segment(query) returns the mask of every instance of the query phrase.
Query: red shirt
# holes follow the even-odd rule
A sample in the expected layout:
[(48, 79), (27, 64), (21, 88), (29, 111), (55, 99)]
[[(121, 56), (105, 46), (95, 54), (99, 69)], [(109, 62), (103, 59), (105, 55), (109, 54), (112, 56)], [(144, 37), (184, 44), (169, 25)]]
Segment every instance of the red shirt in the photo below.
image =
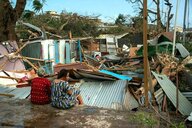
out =
[(47, 79), (45, 78), (38, 77), (34, 78), (31, 82), (31, 102), (35, 104), (46, 104), (50, 103), (51, 86), (51, 82)]

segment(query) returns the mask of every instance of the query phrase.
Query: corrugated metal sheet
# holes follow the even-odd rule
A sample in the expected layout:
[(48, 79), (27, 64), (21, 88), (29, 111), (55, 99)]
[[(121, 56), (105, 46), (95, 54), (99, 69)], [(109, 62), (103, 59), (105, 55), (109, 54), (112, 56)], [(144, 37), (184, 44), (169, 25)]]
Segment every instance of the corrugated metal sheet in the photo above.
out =
[(177, 42), (176, 47), (179, 51), (182, 57), (184, 58), (190, 55), (190, 53), (188, 51), (182, 44), (178, 43)]
[(106, 44), (104, 44), (100, 43), (100, 51), (103, 52), (107, 52)]
[(42, 59), (47, 60), (54, 60), (55, 58), (55, 51), (54, 40), (50, 39), (46, 40), (42, 40), (41, 42), (42, 52)]
[(162, 103), (164, 94), (163, 93), (163, 89), (161, 88), (154, 93), (156, 100), (159, 105)]
[(66, 50), (65, 48), (66, 52), (66, 59), (65, 63), (67, 64), (71, 63), (71, 51), (70, 47), (71, 47), (69, 43), (66, 42), (65, 45)]
[(138, 108), (139, 106), (139, 104), (132, 94), (130, 92), (128, 88), (125, 93), (124, 101), (122, 102), (124, 102), (123, 105), (124, 103), (123, 107), (127, 110), (131, 110), (135, 108)]
[(82, 96), (85, 104), (90, 106), (94, 106), (106, 108), (118, 109), (118, 110), (123, 108), (125, 94), (125, 90), (124, 90), (127, 83), (127, 81), (121, 80), (117, 80), (119, 81), (114, 81), (94, 82), (87, 82), (83, 83), (80, 87), (81, 93)]
[[(164, 91), (175, 107), (176, 107), (176, 86), (172, 83), (166, 75), (161, 75), (157, 74), (154, 72), (152, 72), (155, 77), (160, 85)], [(189, 115), (191, 113), (192, 109), (192, 104), (188, 101), (186, 97), (185, 98), (179, 90), (178, 97), (179, 95), (179, 105), (178, 109), (181, 114), (185, 115)]]
[(129, 76), (130, 77), (134, 77), (143, 78), (143, 74), (135, 73), (137, 72), (126, 71), (122, 71), (122, 74), (125, 75)]
[(87, 55), (85, 55), (86, 60), (87, 60), (89, 65), (96, 67), (102, 65), (98, 62), (100, 61), (98, 61), (94, 58), (91, 57)]
[(114, 37), (112, 38), (108, 38), (110, 37), (106, 38), (107, 47), (107, 51), (111, 54), (116, 54), (117, 53), (116, 48), (117, 50), (116, 45), (115, 38)]
[(162, 33), (161, 33), (157, 36), (159, 37), (158, 41), (159, 43), (165, 41), (173, 41), (173, 32), (164, 32)]
[(10, 94), (16, 95), (14, 97), (14, 98), (19, 99), (24, 99), (28, 97), (30, 95), (31, 87), (24, 87), (22, 88), (15, 88), (14, 90), (9, 93)]
[(8, 93), (13, 90), (16, 89), (12, 87), (12, 88), (4, 86), (0, 86), (0, 93)]
[(80, 75), (81, 78), (85, 77), (83, 78), (91, 78), (95, 80), (95, 79), (104, 80), (117, 80), (117, 78), (111, 75), (109, 75), (102, 73), (98, 71), (94, 71), (82, 70), (76, 69), (78, 70), (73, 70), (73, 72), (78, 79)]
[(115, 77), (108, 77), (102, 76), (95, 74), (91, 74), (84, 72), (78, 72), (80, 71), (76, 72), (74, 71), (75, 76), (78, 78), (88, 78), (93, 79), (106, 80), (116, 80)]
[(65, 64), (65, 40), (61, 39), (63, 40), (59, 40), (59, 57), (60, 63)]
[(30, 95), (31, 87), (26, 87), (20, 88), (10, 87), (0, 86), (0, 94), (4, 94), (13, 95), (14, 97), (12, 98), (19, 99), (24, 99), (28, 97)]
[(182, 93), (192, 104), (192, 92), (182, 92)]

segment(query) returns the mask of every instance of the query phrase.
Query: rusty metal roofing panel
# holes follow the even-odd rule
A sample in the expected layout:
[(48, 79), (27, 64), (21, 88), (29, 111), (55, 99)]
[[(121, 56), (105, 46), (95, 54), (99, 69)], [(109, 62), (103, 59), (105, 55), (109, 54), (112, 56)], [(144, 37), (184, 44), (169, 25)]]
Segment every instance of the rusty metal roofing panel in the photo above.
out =
[[(107, 108), (122, 108), (119, 106), (123, 105), (123, 99), (125, 94), (125, 90), (124, 90), (127, 83), (127, 81), (123, 80), (116, 80), (118, 81), (113, 81), (95, 82), (86, 82), (84, 83), (80, 86), (81, 94), (83, 98), (85, 104), (87, 105), (100, 107)], [(119, 107), (114, 107), (117, 106)]]
[(114, 77), (114, 76), (99, 72), (100, 71), (90, 71), (80, 70), (76, 69), (78, 70), (73, 70), (74, 75), (78, 78), (82, 78), (80, 77), (84, 78), (82, 77), (87, 78), (95, 79), (106, 80), (115, 80), (119, 78)]
[(98, 61), (94, 58), (91, 57), (87, 55), (85, 55), (86, 61), (87, 61), (89, 65), (96, 67), (101, 65), (99, 61)]
[[(115, 78), (108, 77), (96, 75), (94, 74), (90, 74), (83, 72), (78, 72), (77, 76), (79, 73), (79, 75), (84, 77), (87, 78), (95, 79), (106, 80), (115, 80)], [(77, 73), (76, 71), (75, 73)]]
[(83, 63), (78, 63), (64, 64), (58, 64), (54, 66), (54, 71), (55, 73), (60, 71), (62, 69), (69, 69), (67, 70), (74, 69), (90, 69), (90, 67), (88, 67), (86, 63), (82, 62)]
[[(162, 88), (163, 90), (171, 101), (176, 108), (176, 87), (169, 79), (166, 75), (161, 75), (157, 74), (154, 72), (152, 72), (155, 77)], [(192, 108), (192, 104), (188, 101), (186, 97), (185, 98), (179, 90), (178, 97), (179, 95), (179, 105), (178, 109), (181, 114), (185, 115), (189, 115), (191, 112)]]

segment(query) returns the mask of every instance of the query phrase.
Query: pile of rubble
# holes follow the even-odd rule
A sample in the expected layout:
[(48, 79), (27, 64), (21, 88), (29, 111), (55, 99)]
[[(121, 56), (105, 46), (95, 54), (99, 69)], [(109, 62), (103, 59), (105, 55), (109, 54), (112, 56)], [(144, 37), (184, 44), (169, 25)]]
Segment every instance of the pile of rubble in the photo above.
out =
[[(61, 56), (57, 52), (61, 49), (56, 50), (52, 59), (50, 58), (52, 55), (49, 49), (46, 52), (46, 48), (43, 52), (48, 54), (48, 59), (44, 58), (42, 59), (29, 56), (25, 56), (22, 54), (18, 54), (25, 46), (22, 47), (11, 54), (7, 53), (3, 53), (1, 59), (1, 65), (0, 80), (3, 86), (0, 86), (0, 96), (8, 96), (22, 98), (20, 97), (27, 98), (30, 93), (30, 85), (28, 88), (17, 93), (18, 89), (17, 87), (24, 87), (23, 85), (27, 86), (30, 83), (19, 83), (17, 82), (25, 77), (31, 77), (33, 76), (32, 72), (23, 68), (22, 72), (6, 70), (7, 64), (19, 61), (21, 62), (25, 61), (34, 69), (38, 69), (38, 67), (42, 66), (42, 63), (47, 64), (44, 68), (47, 69), (54, 69), (46, 77), (50, 79), (54, 79), (55, 75), (63, 68), (70, 70), (70, 77), (76, 80), (76, 82), (71, 82), (75, 86), (79, 87), (82, 92), (83, 99), (86, 105), (94, 106), (117, 109), (135, 110), (140, 106), (144, 106), (145, 102), (145, 90), (143, 80), (144, 72), (142, 51), (143, 47), (126, 47), (126, 51), (118, 47), (117, 55), (104, 53), (97, 51), (97, 55), (92, 56), (91, 51), (85, 53), (85, 49), (81, 48), (79, 42), (77, 43), (76, 54), (71, 48), (69, 52), (74, 52), (75, 55), (69, 57), (70, 59), (75, 56), (75, 61), (65, 64), (60, 62), (56, 55)], [(149, 69), (148, 74), (148, 83), (149, 89), (148, 94), (149, 104), (152, 106), (158, 106), (160, 111), (165, 111), (170, 110), (169, 108), (173, 107), (183, 115), (189, 115), (192, 109), (191, 98), (192, 90), (190, 86), (183, 88), (189, 90), (180, 90), (181, 79), (180, 78), (180, 74), (184, 72), (189, 74), (187, 66), (191, 64), (192, 58), (187, 50), (180, 44), (176, 44), (176, 55), (174, 58), (171, 54), (170, 46), (173, 45), (169, 42), (159, 42), (155, 44), (150, 42), (148, 48), (149, 50), (148, 65)], [(65, 53), (65, 61), (67, 62), (68, 53)], [(33, 62), (28, 60), (39, 62), (34, 64)], [(48, 45), (48, 48), (52, 47), (52, 45)], [(170, 104), (171, 102), (171, 107), (167, 105)], [(6, 80), (5, 84), (2, 82)], [(63, 46), (59, 44), (58, 46)]]

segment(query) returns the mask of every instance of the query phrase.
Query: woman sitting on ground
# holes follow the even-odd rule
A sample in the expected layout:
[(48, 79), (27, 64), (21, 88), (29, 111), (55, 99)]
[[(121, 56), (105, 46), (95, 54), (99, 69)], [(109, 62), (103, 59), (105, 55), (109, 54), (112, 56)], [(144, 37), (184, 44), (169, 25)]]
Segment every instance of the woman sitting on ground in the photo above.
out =
[(43, 68), (39, 68), (37, 71), (37, 73), (38, 77), (33, 78), (31, 82), (31, 102), (34, 104), (39, 104), (41, 105), (50, 103), (51, 87), (51, 82), (47, 79), (42, 77), (45, 75), (45, 70)]
[(64, 69), (62, 69), (58, 74), (57, 80), (56, 78), (52, 83), (51, 88), (51, 103), (53, 107), (61, 108), (63, 109), (67, 109), (72, 107), (76, 105), (77, 104), (81, 105), (83, 102), (82, 97), (80, 95), (80, 90), (78, 90), (72, 86), (71, 87), (68, 83), (69, 75), (69, 71)]

